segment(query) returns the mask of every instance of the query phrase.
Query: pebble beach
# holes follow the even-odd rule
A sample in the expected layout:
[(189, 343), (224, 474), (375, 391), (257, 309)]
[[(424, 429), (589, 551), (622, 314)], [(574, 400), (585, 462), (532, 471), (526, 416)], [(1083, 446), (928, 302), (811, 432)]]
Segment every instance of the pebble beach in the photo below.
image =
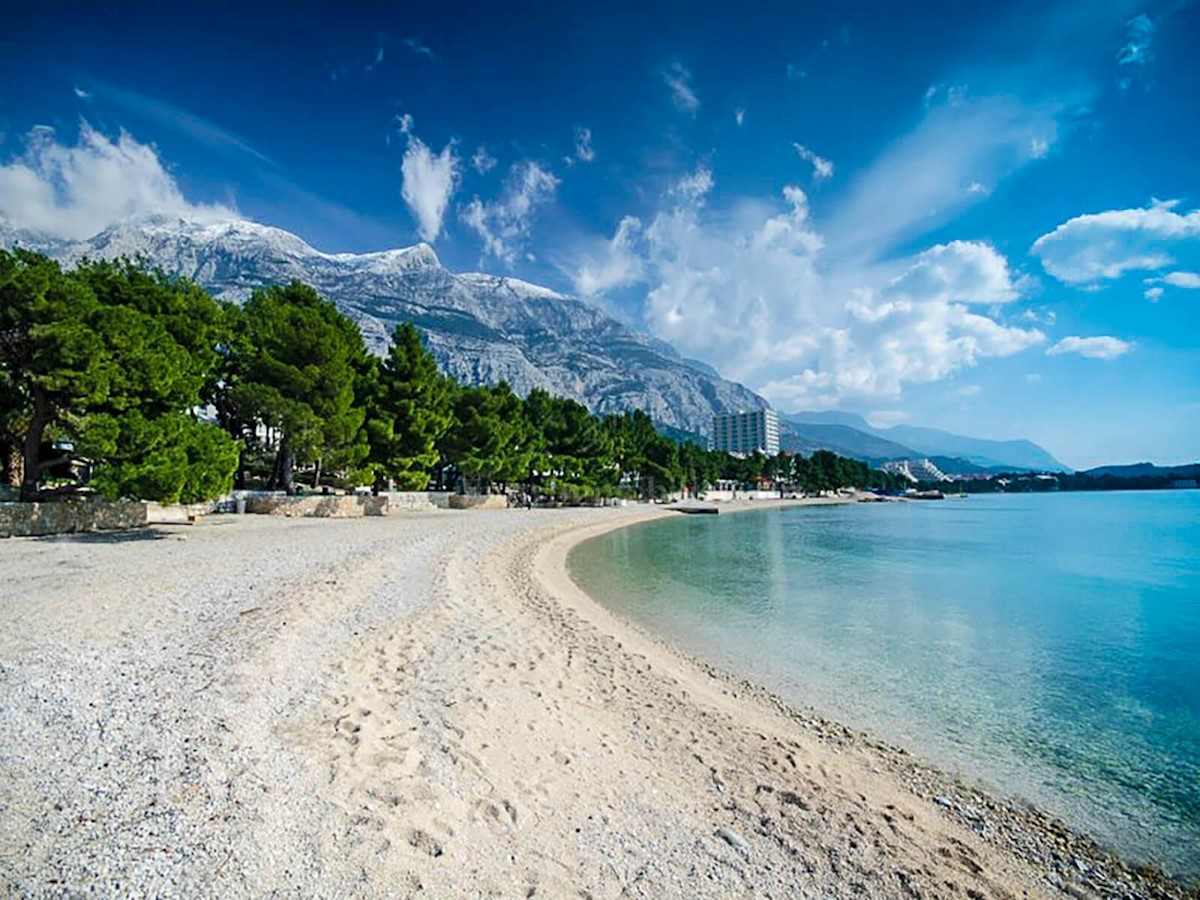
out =
[(598, 606), (567, 577), (566, 554), (577, 542), (606, 530), (673, 513), (633, 507), (577, 510), (435, 511), (342, 521), (215, 515), (195, 525), (0, 543), (0, 889), (11, 896), (856, 897), (1196, 896), (1182, 885), (1127, 865), (1031, 806), (988, 795), (908, 755), (698, 663)]

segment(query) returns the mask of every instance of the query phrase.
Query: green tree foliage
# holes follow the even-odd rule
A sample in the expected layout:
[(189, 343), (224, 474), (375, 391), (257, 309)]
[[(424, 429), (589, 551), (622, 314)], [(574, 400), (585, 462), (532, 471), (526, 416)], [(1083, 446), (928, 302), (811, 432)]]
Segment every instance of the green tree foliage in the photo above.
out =
[(530, 430), (523, 413), (523, 403), (503, 380), (499, 385), (487, 387), (467, 387), (458, 391), (453, 404), (454, 420), (441, 442), (441, 449), (449, 463), (455, 467), (475, 490), (486, 490), (491, 482), (507, 483), (520, 481), (528, 473), (534, 448)]
[(370, 460), (380, 476), (394, 481), (400, 490), (424, 490), (429, 484), (431, 471), (439, 461), (438, 444), (454, 421), (453, 404), (454, 384), (439, 372), (436, 362), (423, 345), (419, 332), (410, 322), (396, 327), (388, 356), (380, 364), (373, 366), (369, 375), (367, 432), (370, 446)]
[(524, 401), (524, 415), (529, 428), (530, 472), (528, 481), (542, 491), (561, 499), (578, 499), (594, 497), (614, 488), (618, 480), (619, 472), (614, 456), (611, 435), (600, 420), (577, 401), (552, 396), (542, 389), (533, 389)]
[[(41, 496), (43, 475), (64, 460), (43, 458), (47, 439), (73, 442), (76, 453), (93, 458), (103, 484), (107, 469), (124, 465), (134, 457), (162, 450), (175, 436), (188, 432), (192, 451), (158, 459), (159, 477), (141, 483), (154, 492), (143, 499), (174, 499), (181, 495), (196, 496), (231, 473), (222, 470), (232, 445), (221, 435), (203, 434), (210, 426), (192, 422), (189, 428), (167, 422), (199, 405), (204, 387), (210, 381), (224, 322), (220, 306), (196, 285), (141, 268), (127, 261), (84, 263), (74, 272), (64, 273), (57, 264), (37, 254), (0, 251), (0, 361), (5, 371), (2, 421), (10, 437), (21, 432), (21, 499), (28, 501)], [(107, 489), (119, 492), (122, 479), (112, 477)], [(163, 467), (176, 466), (168, 478)]]
[(314, 484), (318, 483), (322, 467), (355, 473), (370, 451), (364, 425), (365, 412), (355, 391), (363, 392), (362, 376), (368, 365), (365, 346), (357, 326), (310, 287), (294, 281), (286, 287), (269, 287), (255, 292), (235, 317), (237, 336), (229, 347), (220, 407), (230, 430), (253, 431), (260, 425), (279, 435), (270, 486), (293, 492), (295, 463), (315, 465)]

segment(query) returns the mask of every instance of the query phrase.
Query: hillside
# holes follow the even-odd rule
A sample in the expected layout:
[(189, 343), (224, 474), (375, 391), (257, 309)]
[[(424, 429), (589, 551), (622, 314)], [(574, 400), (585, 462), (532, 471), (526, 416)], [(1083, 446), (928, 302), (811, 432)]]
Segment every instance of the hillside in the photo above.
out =
[(141, 257), (169, 272), (192, 278), (220, 297), (242, 302), (258, 287), (297, 279), (312, 285), (358, 323), (372, 352), (383, 353), (395, 323), (411, 320), (425, 332), (429, 348), (445, 372), (465, 384), (493, 384), (506, 379), (520, 395), (536, 387), (578, 400), (599, 414), (641, 408), (662, 425), (690, 432), (708, 433), (715, 412), (762, 408), (767, 402), (743, 386), (720, 378), (713, 370), (681, 357), (668, 345), (625, 326), (596, 307), (544, 287), (514, 279), (479, 273), (456, 274), (444, 268), (429, 245), (362, 254), (327, 254), (313, 248), (292, 233), (243, 220), (206, 222), (164, 217), (149, 217), (122, 222), (82, 242), (60, 242), (0, 225), (0, 245), (21, 244), (71, 264), (83, 258)]

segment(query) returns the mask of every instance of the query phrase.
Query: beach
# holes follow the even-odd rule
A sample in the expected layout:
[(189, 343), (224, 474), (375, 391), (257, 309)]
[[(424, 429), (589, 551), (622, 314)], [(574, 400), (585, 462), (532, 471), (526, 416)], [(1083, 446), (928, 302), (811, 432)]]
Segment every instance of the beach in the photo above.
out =
[(0, 885), (12, 895), (366, 896), (497, 897), (858, 897), (1187, 896), (1182, 887), (1125, 866), (1031, 807), (992, 797), (894, 749), (705, 666), (604, 610), (569, 580), (566, 553), (586, 537), (671, 513), (651, 506), (601, 509), (411, 513), (343, 521), (224, 516), (193, 526), (0, 543)]

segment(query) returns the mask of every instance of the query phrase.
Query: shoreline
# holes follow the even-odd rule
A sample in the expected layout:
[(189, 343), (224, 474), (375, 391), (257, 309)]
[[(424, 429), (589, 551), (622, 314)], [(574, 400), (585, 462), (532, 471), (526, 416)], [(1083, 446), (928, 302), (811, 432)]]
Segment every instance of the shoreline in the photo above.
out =
[[(636, 636), (720, 685), (721, 698), (758, 706), (754, 714), (777, 713), (820, 740), (867, 753), (911, 790), (915, 797), (936, 805), (947, 816), (1004, 850), (1033, 865), (1051, 886), (1059, 890), (1077, 889), (1105, 894), (1115, 891), (1124, 896), (1200, 896), (1200, 884), (1190, 885), (1165, 874), (1152, 865), (1131, 862), (1035, 804), (1003, 796), (1000, 792), (977, 786), (897, 746), (823, 716), (811, 706), (785, 698), (765, 686), (720, 667), (675, 645), (668, 639), (614, 612), (590, 595), (569, 575), (568, 558), (575, 546), (603, 534), (665, 517), (650, 514), (627, 522), (598, 525), (567, 533), (544, 543), (539, 551), (540, 577), (546, 587), (562, 596), (564, 580), (572, 585), (573, 609), (584, 609), (611, 628)], [(799, 505), (827, 505), (855, 503), (855, 499), (810, 498), (795, 500), (732, 501), (734, 508), (722, 507), (722, 512), (738, 513)]]
[[(636, 507), (587, 510), (440, 512), (333, 521), (231, 517), (197, 526), (156, 527), (135, 535), (93, 535), (3, 542), (0, 635), (0, 886), (15, 895), (116, 894), (489, 896), (848, 897), (1190, 896), (1186, 887), (1126, 868), (1037, 812), (989, 798), (896, 749), (826, 720), (702, 663), (604, 609), (571, 581), (564, 562), (571, 547), (597, 533), (679, 513)], [(779, 507), (780, 501), (755, 501), (735, 511)]]

